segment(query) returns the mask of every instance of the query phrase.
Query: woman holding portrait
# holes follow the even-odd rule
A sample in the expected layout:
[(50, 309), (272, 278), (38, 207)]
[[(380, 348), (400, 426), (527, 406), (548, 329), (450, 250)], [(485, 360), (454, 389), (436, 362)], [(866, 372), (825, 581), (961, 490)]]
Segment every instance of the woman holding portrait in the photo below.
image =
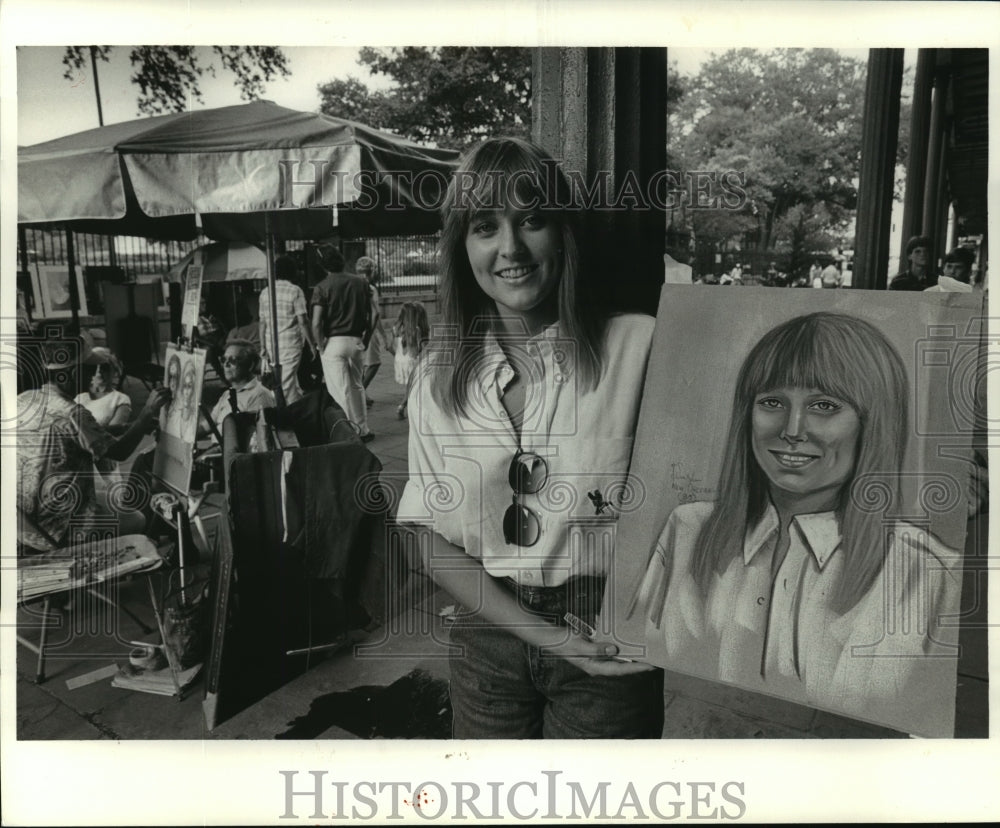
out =
[(410, 398), (409, 478), (398, 511), (398, 519), (426, 526), (423, 567), (462, 607), (451, 630), (451, 695), (455, 738), (656, 738), (662, 731), (662, 674), (641, 664), (618, 662), (614, 645), (599, 644), (566, 623), (567, 612), (590, 624), (601, 602), (609, 561), (577, 553), (570, 541), (573, 521), (595, 515), (587, 493), (612, 490), (626, 478), (654, 320), (640, 315), (608, 315), (606, 305), (589, 297), (577, 228), (579, 208), (565, 175), (545, 152), (524, 140), (487, 140), (465, 155), (451, 183), (443, 210), (444, 228), (440, 245), (440, 292), (443, 316), (417, 366)]

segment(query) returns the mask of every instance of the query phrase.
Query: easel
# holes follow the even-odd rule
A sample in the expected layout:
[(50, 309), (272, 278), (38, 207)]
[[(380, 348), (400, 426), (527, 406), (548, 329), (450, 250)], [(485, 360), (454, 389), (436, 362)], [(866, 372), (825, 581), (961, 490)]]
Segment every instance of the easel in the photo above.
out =
[[(194, 460), (194, 442), (197, 438), (197, 423), (199, 416), (205, 416), (213, 431), (218, 432), (200, 399), (200, 387), (191, 392), (199, 395), (199, 399), (194, 411), (195, 431), (193, 440), (190, 444), (183, 431), (162, 433), (157, 444), (153, 476), (163, 489), (151, 499), (152, 510), (176, 533), (178, 556), (178, 595), (180, 607), (185, 608), (190, 605), (187, 577), (191, 552), (187, 547), (189, 539), (204, 552), (208, 551), (207, 533), (198, 513), (208, 491), (193, 496), (190, 491), (191, 472)], [(182, 335), (167, 353), (186, 354), (188, 358), (181, 371), (178, 387), (183, 388), (190, 371), (197, 372), (197, 362), (191, 363), (195, 356), (194, 335), (200, 302), (201, 270), (200, 264), (195, 270), (191, 284), (186, 285), (182, 318)], [(176, 695), (179, 699), (183, 696), (178, 677), (182, 669), (178, 655), (166, 640), (163, 620), (158, 616), (164, 652), (169, 665)], [(204, 364), (198, 377), (194, 381), (204, 384)], [(196, 542), (192, 527), (196, 529), (201, 543)], [(168, 355), (167, 372), (172, 360)], [(180, 404), (175, 400), (172, 405)]]

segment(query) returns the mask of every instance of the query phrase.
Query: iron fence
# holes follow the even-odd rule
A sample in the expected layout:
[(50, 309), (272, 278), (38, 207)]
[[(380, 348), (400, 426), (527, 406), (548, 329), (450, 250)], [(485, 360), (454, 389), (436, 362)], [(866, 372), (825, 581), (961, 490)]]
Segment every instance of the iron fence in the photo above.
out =
[[(74, 257), (86, 295), (86, 306), (91, 315), (103, 312), (101, 281), (142, 282), (154, 281), (195, 248), (212, 241), (203, 236), (190, 241), (157, 241), (138, 237), (105, 235), (73, 232), (72, 239)], [(379, 288), (383, 295), (394, 296), (410, 293), (436, 293), (438, 280), (436, 257), (437, 235), (343, 240), (342, 245), (350, 268), (362, 254), (374, 258), (380, 279)], [(18, 288), (23, 292), (27, 309), (32, 316), (38, 316), (41, 307), (37, 283), (32, 276), (40, 265), (64, 265), (68, 263), (69, 241), (67, 231), (24, 227), (18, 232)], [(310, 243), (290, 240), (284, 245), (289, 252), (301, 250)]]
[(438, 271), (436, 251), (440, 235), (425, 235), (359, 239), (348, 244), (357, 245), (358, 256), (367, 255), (375, 261), (379, 280), (377, 284), (380, 292), (384, 297), (406, 293), (437, 293)]

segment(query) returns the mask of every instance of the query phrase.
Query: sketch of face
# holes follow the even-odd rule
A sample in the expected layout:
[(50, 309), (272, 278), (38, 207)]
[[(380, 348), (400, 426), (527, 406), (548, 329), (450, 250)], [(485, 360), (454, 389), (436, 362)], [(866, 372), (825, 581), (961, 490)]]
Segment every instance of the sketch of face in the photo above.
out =
[(465, 246), (472, 272), (480, 288), (495, 304), (499, 313), (505, 316), (519, 316), (527, 322), (529, 332), (534, 332), (539, 325), (549, 322), (545, 306), (558, 284), (562, 268), (560, 245), (561, 231), (557, 223), (539, 211), (519, 210), (508, 207), (502, 210), (487, 210), (472, 216), (466, 235)]
[(185, 420), (190, 419), (194, 413), (195, 402), (196, 370), (193, 362), (189, 362), (184, 366), (180, 388), (180, 397), (181, 411)]
[(167, 385), (172, 394), (172, 398), (175, 402), (178, 397), (181, 369), (180, 358), (175, 355), (169, 361), (167, 369)]
[(830, 510), (836, 505), (841, 488), (853, 474), (861, 425), (858, 413), (849, 403), (813, 388), (784, 387), (755, 395), (752, 411), (752, 444), (754, 457), (771, 484), (773, 496), (788, 498), (809, 512)]

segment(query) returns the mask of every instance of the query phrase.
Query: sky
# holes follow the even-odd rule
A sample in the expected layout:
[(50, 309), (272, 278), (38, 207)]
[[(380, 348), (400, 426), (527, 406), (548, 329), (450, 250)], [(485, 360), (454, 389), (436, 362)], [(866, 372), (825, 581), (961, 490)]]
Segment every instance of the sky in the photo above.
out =
[[(99, 126), (95, 92), (89, 63), (71, 80), (63, 77), (65, 68), (62, 64), (63, 46), (22, 46), (17, 48), (17, 144), (26, 146)], [(287, 108), (309, 111), (318, 109), (320, 102), (317, 86), (332, 79), (356, 78), (372, 89), (387, 89), (393, 82), (384, 76), (371, 76), (366, 66), (358, 64), (358, 47), (293, 46), (284, 48), (291, 75), (267, 83), (263, 97)], [(104, 123), (112, 124), (140, 117), (137, 108), (138, 87), (129, 82), (132, 69), (128, 57), (130, 46), (116, 46), (106, 62), (97, 61)], [(221, 107), (243, 103), (231, 74), (220, 69), (214, 78), (208, 71), (200, 80), (203, 103), (191, 100), (190, 109)], [(683, 74), (694, 74), (706, 57), (723, 49), (671, 48), (668, 59)], [(865, 59), (866, 49), (843, 49), (844, 53), (859, 59)], [(206, 45), (201, 63), (208, 63), (212, 50)]]
[[(89, 64), (71, 81), (63, 77), (62, 55), (65, 47), (24, 46), (17, 49), (18, 145), (30, 145), (99, 126), (95, 93)], [(383, 88), (389, 84), (382, 76), (369, 76), (367, 68), (357, 64), (358, 49), (343, 47), (285, 47), (291, 76), (268, 82), (263, 97), (285, 107), (309, 111), (317, 109), (320, 103), (317, 85), (336, 78), (356, 77), (371, 88)], [(128, 46), (118, 46), (111, 52), (108, 63), (97, 61), (104, 123), (108, 124), (131, 120), (140, 116), (137, 109), (138, 87), (128, 81), (132, 71)], [(220, 69), (215, 78), (206, 72), (200, 83), (204, 103), (191, 102), (191, 109), (219, 107), (243, 103), (232, 74)], [(212, 49), (204, 47), (203, 63), (207, 63)]]

